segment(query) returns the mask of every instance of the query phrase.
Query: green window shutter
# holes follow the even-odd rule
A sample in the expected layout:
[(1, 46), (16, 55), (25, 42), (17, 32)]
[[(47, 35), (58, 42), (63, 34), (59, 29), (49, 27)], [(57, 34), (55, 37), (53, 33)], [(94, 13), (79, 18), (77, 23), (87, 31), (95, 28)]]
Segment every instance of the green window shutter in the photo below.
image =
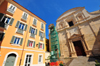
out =
[(9, 25), (12, 25), (14, 21), (14, 18), (11, 18), (10, 23), (9, 21)]
[(28, 46), (29, 46), (30, 40), (28, 40), (27, 45)]
[(35, 42), (34, 40), (33, 47), (35, 47)]
[(20, 21), (17, 21), (16, 26), (14, 27), (18, 27), (20, 23)]
[(20, 45), (22, 45), (23, 39), (24, 38), (21, 38)]
[(10, 43), (13, 44), (15, 39), (15, 36), (13, 36)]
[(30, 29), (29, 32), (31, 32), (32, 28), (30, 25)]
[(24, 30), (26, 31), (27, 29), (27, 25), (26, 23)]
[(35, 35), (37, 35), (37, 29), (35, 29)]
[(41, 31), (39, 31), (39, 36), (41, 36)]
[(1, 22), (4, 17), (4, 14), (2, 13), (0, 13), (0, 20)]
[(38, 45), (38, 48), (40, 48), (40, 42)]
[(44, 34), (43, 32), (44, 36), (42, 37), (45, 37), (45, 32)]
[(44, 43), (43, 45), (43, 50), (44, 48)]

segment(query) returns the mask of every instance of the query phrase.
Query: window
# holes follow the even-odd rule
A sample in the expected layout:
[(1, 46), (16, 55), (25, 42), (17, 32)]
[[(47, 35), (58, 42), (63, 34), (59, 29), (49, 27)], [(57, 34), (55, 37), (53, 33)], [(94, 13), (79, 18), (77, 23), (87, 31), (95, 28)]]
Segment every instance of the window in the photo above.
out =
[(35, 38), (35, 35), (37, 35), (37, 29), (36, 29), (32, 27), (30, 27), (30, 31), (29, 29), (30, 35), (31, 37)]
[(44, 29), (44, 25), (45, 24), (41, 23), (41, 29)]
[(23, 11), (22, 19), (27, 20), (28, 14), (24, 12)]
[(45, 35), (43, 32), (39, 31), (40, 40), (42, 40), (42, 42)]
[(25, 65), (23, 66), (31, 66), (32, 55), (26, 55)]
[(2, 21), (3, 22), (9, 24), (11, 18), (5, 16)]
[(39, 49), (44, 49), (44, 44), (43, 43), (39, 43)]
[(12, 44), (21, 45), (22, 45), (23, 39), (24, 38), (13, 36), (10, 43)]
[(13, 14), (15, 12), (16, 8), (15, 6), (11, 4), (7, 10), (9, 12)]
[(26, 32), (27, 28), (27, 24), (25, 24), (19, 21), (18, 20), (15, 27), (19, 28), (17, 29), (17, 33), (23, 34), (25, 30)]
[(74, 25), (73, 22), (74, 21), (72, 21), (68, 22), (68, 23), (70, 27)]
[(36, 27), (37, 24), (37, 19), (34, 18), (33, 23)]
[(4, 34), (6, 33), (0, 33), (0, 41), (2, 41), (4, 37)]
[(20, 38), (16, 37), (15, 36), (14, 44), (19, 44), (20, 40)]
[(38, 62), (41, 63), (43, 62), (43, 55), (39, 55)]
[(28, 40), (27, 46), (30, 47), (35, 47), (35, 41)]
[(25, 25), (22, 23), (20, 23), (18, 28), (24, 30)]

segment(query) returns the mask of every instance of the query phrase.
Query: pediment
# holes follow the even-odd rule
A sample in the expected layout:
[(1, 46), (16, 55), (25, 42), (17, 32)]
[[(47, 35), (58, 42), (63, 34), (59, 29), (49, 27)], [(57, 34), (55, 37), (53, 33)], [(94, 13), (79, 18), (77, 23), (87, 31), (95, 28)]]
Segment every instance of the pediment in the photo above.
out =
[(71, 39), (83, 36), (83, 35), (78, 34), (74, 34), (68, 39)]

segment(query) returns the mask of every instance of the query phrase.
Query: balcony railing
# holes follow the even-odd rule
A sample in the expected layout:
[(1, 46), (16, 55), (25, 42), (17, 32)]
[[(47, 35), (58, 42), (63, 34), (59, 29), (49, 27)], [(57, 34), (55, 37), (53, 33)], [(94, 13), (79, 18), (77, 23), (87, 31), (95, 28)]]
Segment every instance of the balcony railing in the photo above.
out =
[(17, 33), (23, 34), (23, 30), (18, 28)]
[(0, 27), (6, 29), (8, 25), (7, 23), (0, 22)]
[(30, 33), (32, 34), (30, 36), (34, 38), (35, 38), (35, 34)]

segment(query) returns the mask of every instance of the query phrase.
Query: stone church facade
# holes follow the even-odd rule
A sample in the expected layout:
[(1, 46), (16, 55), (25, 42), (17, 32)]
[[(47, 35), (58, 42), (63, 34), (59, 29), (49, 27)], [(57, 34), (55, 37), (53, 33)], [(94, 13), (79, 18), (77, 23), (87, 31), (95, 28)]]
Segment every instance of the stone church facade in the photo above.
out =
[(100, 54), (100, 11), (98, 10), (99, 11), (90, 12), (90, 13), (83, 7), (77, 7), (72, 9), (71, 9), (62, 14), (57, 20), (56, 23), (56, 29), (58, 33), (59, 39), (60, 48), (61, 52), (61, 57), (65, 57), (63, 58), (70, 57), (85, 56), (89, 57), (90, 56), (99, 56)]

